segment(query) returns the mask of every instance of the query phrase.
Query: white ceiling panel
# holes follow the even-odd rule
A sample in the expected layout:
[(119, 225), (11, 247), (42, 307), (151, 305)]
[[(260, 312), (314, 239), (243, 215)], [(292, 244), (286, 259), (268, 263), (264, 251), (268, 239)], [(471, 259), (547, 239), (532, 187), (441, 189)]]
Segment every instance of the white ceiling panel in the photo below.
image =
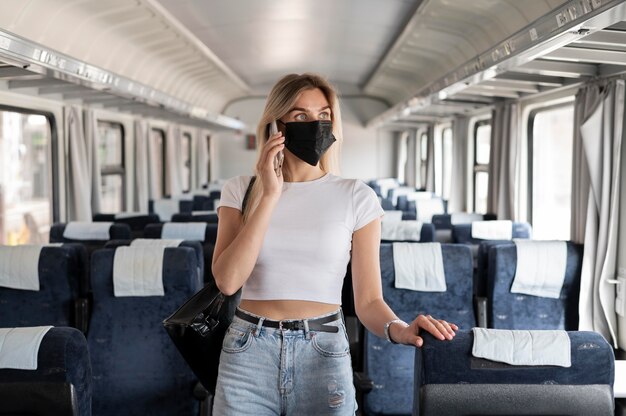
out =
[(374, 69), (388, 46), (392, 43), (403, 26), (415, 9), (417, 2), (409, 0), (302, 0), (298, 1), (286, 0), (267, 1), (247, 0), (213, 1), (199, 0), (158, 0), (161, 4), (249, 85), (253, 88), (263, 87), (273, 83), (284, 74), (294, 72), (318, 72), (337, 83), (361, 85)]

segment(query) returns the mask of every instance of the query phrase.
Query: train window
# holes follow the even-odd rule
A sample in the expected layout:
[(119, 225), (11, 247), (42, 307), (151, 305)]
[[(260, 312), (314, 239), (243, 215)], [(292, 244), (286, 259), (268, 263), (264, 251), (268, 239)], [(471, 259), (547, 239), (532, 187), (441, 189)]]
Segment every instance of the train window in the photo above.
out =
[(164, 160), (165, 134), (164, 130), (156, 128), (152, 128), (150, 132), (150, 140), (151, 180), (156, 180), (158, 184), (157, 187), (159, 194), (153, 195), (153, 199), (158, 199), (162, 198), (165, 192), (165, 167)]
[(529, 159), (531, 163), (530, 171), (532, 176), (531, 184), (532, 188), (531, 197), (531, 220), (533, 227), (533, 236), (537, 239), (550, 239), (569, 240), (570, 236), (573, 130), (574, 109), (572, 105), (537, 110), (531, 113), (529, 121), (532, 135), (529, 139), (529, 143), (532, 155)]
[(125, 175), (124, 160), (124, 129), (122, 124), (108, 121), (98, 121), (98, 156), (101, 173), (101, 211), (105, 213), (112, 213), (124, 211), (124, 197), (125, 193), (124, 180)]
[(476, 123), (474, 127), (474, 213), (487, 213), (487, 197), (489, 176), (488, 169), (490, 156), (491, 120), (483, 120)]
[(183, 133), (182, 138), (182, 143), (181, 147), (182, 155), (183, 166), (182, 181), (182, 187), (184, 192), (190, 191), (191, 185), (191, 161), (192, 139), (191, 135), (188, 133)]
[(0, 111), (0, 244), (11, 245), (45, 243), (49, 241), (49, 231), (53, 216), (53, 172), (52, 159), (53, 130), (52, 126), (53, 118), (38, 114), (9, 111)]

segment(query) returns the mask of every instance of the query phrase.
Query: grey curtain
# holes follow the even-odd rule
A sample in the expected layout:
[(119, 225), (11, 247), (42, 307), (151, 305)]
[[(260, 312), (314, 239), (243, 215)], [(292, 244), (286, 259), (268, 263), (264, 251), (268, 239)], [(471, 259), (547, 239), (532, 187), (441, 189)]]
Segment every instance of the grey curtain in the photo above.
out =
[(519, 131), (519, 108), (517, 103), (501, 103), (496, 106), (492, 114), (491, 138), (487, 208), (488, 212), (497, 214), (498, 219), (506, 219), (517, 220), (517, 215), (515, 208), (516, 197), (518, 188), (521, 143)]
[(92, 110), (86, 110), (84, 113), (84, 119), (85, 137), (90, 183), (90, 200), (92, 213), (101, 213), (101, 169), (98, 156), (98, 150), (99, 144), (98, 135), (97, 118), (95, 112)]
[(415, 188), (416, 186), (416, 170), (418, 162), (416, 158), (416, 130), (412, 129), (406, 132), (407, 140), (407, 161), (405, 171), (405, 182), (407, 186)]
[(196, 155), (195, 174), (196, 183), (194, 184), (193, 188), (201, 188), (209, 182), (208, 172), (209, 160), (210, 157), (207, 138), (208, 132), (199, 129), (196, 133), (194, 138), (196, 152), (194, 154)]
[(435, 191), (435, 164), (434, 133), (434, 129), (432, 125), (429, 125), (427, 132), (427, 157), (426, 164), (426, 191), (433, 192)]
[(133, 210), (137, 212), (148, 213), (148, 202), (150, 198), (149, 163), (149, 154), (148, 150), (149, 132), (147, 123), (140, 120), (135, 120), (134, 124), (135, 152), (135, 170), (134, 175)]
[(466, 194), (467, 196), (468, 162), (468, 125), (469, 119), (465, 116), (454, 119), (452, 128), (453, 134), (452, 175), (450, 193), (448, 204), (448, 212), (468, 212)]
[(625, 80), (614, 80), (609, 82), (587, 86), (584, 92), (585, 102), (593, 106), (584, 110), (585, 117), (579, 127), (583, 150), (589, 174), (589, 187), (584, 235), (584, 253), (581, 277), (581, 294), (579, 303), (580, 329), (597, 331), (618, 348), (616, 302), (616, 279), (620, 203), (621, 148), (624, 131), (624, 104), (626, 85)]
[(180, 128), (171, 124), (168, 128), (166, 140), (166, 158), (165, 162), (166, 166), (165, 187), (166, 191), (170, 196), (174, 197), (182, 194), (183, 190), (183, 182), (182, 178), (183, 172), (182, 147), (181, 144), (182, 138)]
[(68, 221), (92, 221), (92, 216), (90, 194), (90, 179), (87, 152), (84, 136), (81, 113), (77, 107), (65, 107), (65, 129), (67, 148), (67, 171), (68, 175), (67, 180), (67, 185)]

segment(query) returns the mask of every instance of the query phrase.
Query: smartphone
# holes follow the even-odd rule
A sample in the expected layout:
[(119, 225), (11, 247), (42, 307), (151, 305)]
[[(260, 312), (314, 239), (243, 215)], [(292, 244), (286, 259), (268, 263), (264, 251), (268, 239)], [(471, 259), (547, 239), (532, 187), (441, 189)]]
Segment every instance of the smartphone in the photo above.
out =
[[(274, 159), (274, 169), (278, 178), (281, 176), (283, 160), (284, 158), (283, 152), (282, 150), (277, 153), (277, 154)], [(272, 121), (270, 124), (269, 135), (271, 136), (279, 132), (277, 126), (276, 121)]]

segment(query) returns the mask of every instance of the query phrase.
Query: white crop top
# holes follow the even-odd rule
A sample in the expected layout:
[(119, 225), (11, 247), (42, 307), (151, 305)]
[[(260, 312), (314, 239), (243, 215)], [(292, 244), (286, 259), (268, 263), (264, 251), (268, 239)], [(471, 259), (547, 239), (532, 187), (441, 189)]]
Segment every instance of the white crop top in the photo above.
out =
[[(313, 181), (284, 183), (281, 196), (272, 214), (269, 227), (256, 263), (249, 278), (243, 286), (242, 299), (255, 300), (304, 300), (340, 305), (343, 281), (350, 256), (352, 233), (384, 214), (375, 192), (362, 181), (354, 179), (346, 179), (329, 174)], [(227, 180), (223, 187), (218, 208), (225, 206), (240, 210), (251, 176), (239, 176)]]

